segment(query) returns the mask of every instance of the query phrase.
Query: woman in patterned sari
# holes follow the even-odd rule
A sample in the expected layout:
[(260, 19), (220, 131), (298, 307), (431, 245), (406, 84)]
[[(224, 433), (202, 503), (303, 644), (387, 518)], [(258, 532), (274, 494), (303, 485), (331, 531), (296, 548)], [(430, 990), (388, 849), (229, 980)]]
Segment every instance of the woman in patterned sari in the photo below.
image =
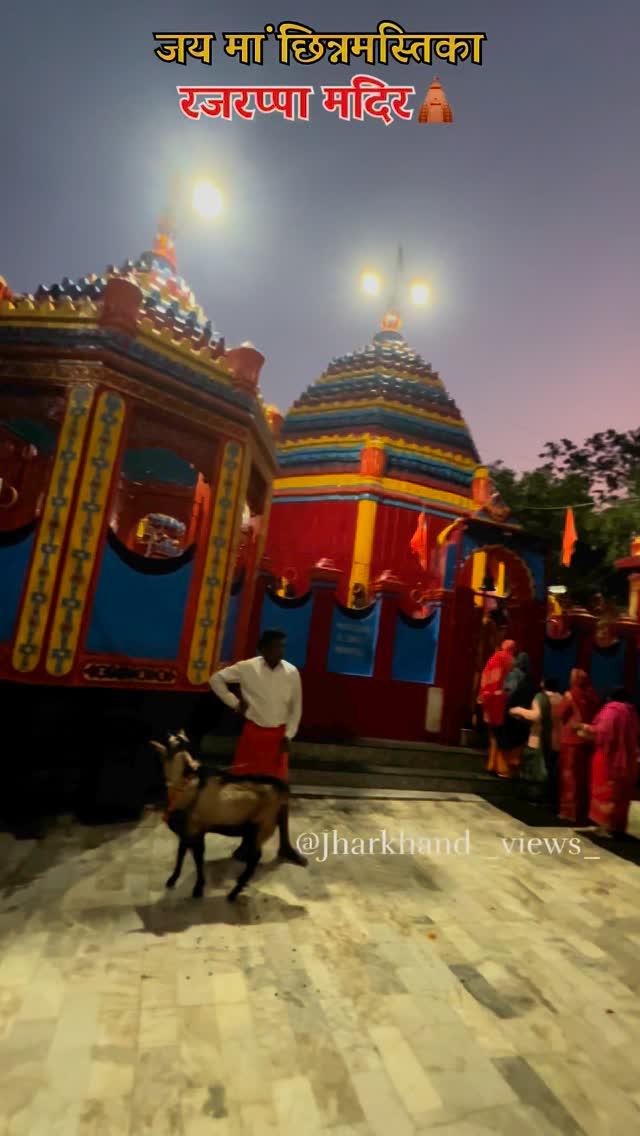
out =
[(570, 690), (565, 694), (562, 717), (563, 723), (559, 768), (559, 817), (580, 826), (588, 823), (590, 795), (591, 765), (593, 753), (593, 741), (579, 735), (579, 726), (591, 724), (598, 710), (600, 701), (585, 671), (574, 667), (570, 676)]
[(581, 736), (595, 739), (595, 751), (592, 768), (591, 787), (590, 819), (599, 827), (599, 835), (608, 837), (626, 832), (630, 805), (636, 787), (638, 775), (638, 742), (639, 722), (637, 713), (627, 693), (622, 688), (613, 692), (606, 704), (596, 717), (592, 726), (583, 725), (580, 729)]

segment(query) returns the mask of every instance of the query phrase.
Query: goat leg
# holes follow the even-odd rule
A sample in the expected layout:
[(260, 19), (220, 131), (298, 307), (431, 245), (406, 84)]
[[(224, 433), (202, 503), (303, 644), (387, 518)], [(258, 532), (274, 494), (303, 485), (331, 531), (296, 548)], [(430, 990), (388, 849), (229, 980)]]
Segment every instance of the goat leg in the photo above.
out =
[(308, 863), (308, 859), (304, 856), (292, 845), (289, 832), (289, 804), (287, 800), (281, 807), (278, 816), (278, 826), (280, 843), (278, 853), (279, 858), (302, 867), (306, 867)]
[(205, 880), (204, 869), (205, 836), (202, 834), (193, 840), (191, 848), (192, 854), (196, 868), (197, 878), (192, 894), (193, 898), (200, 898), (203, 896)]
[(173, 888), (177, 882), (180, 876), (182, 870), (183, 864), (188, 847), (188, 843), (184, 839), (180, 839), (178, 849), (175, 867), (173, 873), (167, 880), (165, 886), (168, 888)]
[(258, 864), (261, 858), (261, 851), (258, 848), (251, 853), (243, 870), (236, 884), (227, 897), (229, 902), (234, 902), (237, 897), (246, 886), (253, 875)]

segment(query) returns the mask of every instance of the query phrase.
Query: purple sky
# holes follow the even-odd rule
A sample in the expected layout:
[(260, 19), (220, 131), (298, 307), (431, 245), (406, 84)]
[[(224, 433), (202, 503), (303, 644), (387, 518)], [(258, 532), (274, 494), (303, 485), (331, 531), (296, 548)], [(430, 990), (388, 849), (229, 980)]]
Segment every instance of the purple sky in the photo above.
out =
[[(603, 427), (634, 428), (640, 421), (638, 273), (640, 269), (640, 73), (636, 59), (640, 33), (638, 0), (563, 0), (420, 3), (313, 2), (300, 5), (110, 0), (108, 4), (9, 0), (2, 14), (0, 151), (3, 156), (0, 271), (19, 290), (105, 268), (149, 247), (173, 163), (185, 173), (217, 176), (229, 200), (224, 218), (211, 227), (187, 217), (179, 241), (179, 267), (229, 345), (249, 338), (268, 356), (262, 379), (265, 397), (284, 407), (324, 369), (330, 357), (362, 345), (377, 328), (381, 306), (358, 295), (357, 273), (369, 264), (391, 272), (396, 242), (403, 242), (408, 273), (430, 279), (435, 299), (429, 311), (407, 311), (406, 337), (440, 372), (469, 423), (484, 459), (531, 465), (544, 441), (564, 435), (577, 440)], [(451, 127), (345, 123), (321, 110), (317, 94), (308, 125), (259, 116), (252, 122), (189, 122), (179, 114), (176, 83), (312, 83), (348, 83), (350, 70), (339, 66), (279, 67), (271, 43), (268, 65), (249, 69), (218, 55), (214, 67), (163, 65), (153, 57), (153, 31), (257, 31), (284, 18), (306, 22), (320, 31), (373, 31), (379, 19), (397, 19), (408, 31), (486, 31), (485, 65), (382, 67), (376, 72), (388, 81), (414, 85), (420, 97), (437, 72), (457, 117)]]

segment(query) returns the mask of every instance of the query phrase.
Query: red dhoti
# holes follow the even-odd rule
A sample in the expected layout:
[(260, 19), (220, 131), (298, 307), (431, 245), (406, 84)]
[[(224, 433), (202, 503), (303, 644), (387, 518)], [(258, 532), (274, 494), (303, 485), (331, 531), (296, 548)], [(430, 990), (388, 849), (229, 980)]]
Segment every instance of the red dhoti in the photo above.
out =
[(233, 776), (264, 776), (276, 778), (283, 781), (288, 781), (288, 755), (284, 751), (285, 725), (272, 728), (261, 727), (246, 719), (230, 771)]

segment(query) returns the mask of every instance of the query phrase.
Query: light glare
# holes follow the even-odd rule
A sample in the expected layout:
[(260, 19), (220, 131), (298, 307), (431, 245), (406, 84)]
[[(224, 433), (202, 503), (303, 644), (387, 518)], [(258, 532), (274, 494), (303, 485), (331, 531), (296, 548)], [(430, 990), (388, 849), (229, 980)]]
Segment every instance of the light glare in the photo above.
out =
[(427, 283), (420, 281), (416, 281), (412, 283), (410, 293), (412, 304), (419, 306), (423, 306), (429, 303), (430, 297), (430, 289)]
[(370, 271), (366, 271), (362, 273), (360, 282), (362, 292), (367, 295), (371, 296), (375, 296), (379, 295), (381, 288), (381, 281), (380, 277), (377, 273)]
[(223, 203), (221, 191), (210, 181), (206, 180), (197, 182), (194, 188), (192, 202), (194, 210), (198, 215), (207, 220), (214, 219), (221, 212)]

